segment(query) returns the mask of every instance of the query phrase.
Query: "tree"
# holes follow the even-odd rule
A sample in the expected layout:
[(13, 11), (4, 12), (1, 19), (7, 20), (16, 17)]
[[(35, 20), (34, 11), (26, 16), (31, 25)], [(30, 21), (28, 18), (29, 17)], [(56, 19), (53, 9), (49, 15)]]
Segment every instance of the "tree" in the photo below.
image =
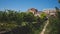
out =
[(60, 3), (60, 0), (57, 1)]
[(29, 12), (30, 13), (25, 14), (24, 16), (24, 20), (27, 22), (34, 22), (34, 15), (33, 14)]
[(56, 10), (56, 15), (59, 20), (60, 20), (60, 9), (56, 7), (55, 6)]
[(47, 28), (50, 30), (49, 34), (59, 34), (60, 32), (60, 28), (59, 30), (60, 26), (59, 28), (60, 24), (60, 20), (59, 16), (60, 18), (60, 13), (59, 8), (56, 7), (56, 16), (55, 17), (51, 16), (49, 16), (49, 23), (50, 23)]

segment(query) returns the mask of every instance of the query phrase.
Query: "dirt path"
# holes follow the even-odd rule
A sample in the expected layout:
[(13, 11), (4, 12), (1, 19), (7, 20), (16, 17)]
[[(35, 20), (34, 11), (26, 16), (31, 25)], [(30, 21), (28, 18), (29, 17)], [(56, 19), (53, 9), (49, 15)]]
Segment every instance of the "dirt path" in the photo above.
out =
[(48, 19), (44, 26), (42, 32), (41, 30), (40, 34), (45, 34), (43, 33), (45, 32), (47, 25), (48, 27), (49, 21)]

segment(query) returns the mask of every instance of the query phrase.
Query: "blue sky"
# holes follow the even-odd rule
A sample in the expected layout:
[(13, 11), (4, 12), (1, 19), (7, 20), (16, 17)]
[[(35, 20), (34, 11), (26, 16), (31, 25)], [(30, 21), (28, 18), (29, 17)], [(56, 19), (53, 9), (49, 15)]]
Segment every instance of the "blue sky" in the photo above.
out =
[(55, 6), (59, 7), (60, 9), (60, 3), (59, 5), (58, 0), (0, 0), (0, 10), (8, 9), (17, 10), (25, 11), (29, 9), (30, 8), (35, 8), (39, 10), (47, 9), (51, 8), (55, 8)]

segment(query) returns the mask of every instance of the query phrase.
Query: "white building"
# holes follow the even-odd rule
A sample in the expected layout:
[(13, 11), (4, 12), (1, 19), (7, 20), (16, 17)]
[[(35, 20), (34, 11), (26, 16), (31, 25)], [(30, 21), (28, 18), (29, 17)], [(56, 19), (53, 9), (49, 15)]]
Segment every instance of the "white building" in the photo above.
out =
[(47, 9), (42, 11), (44, 12), (48, 15), (55, 15), (56, 14), (56, 10), (54, 9)]

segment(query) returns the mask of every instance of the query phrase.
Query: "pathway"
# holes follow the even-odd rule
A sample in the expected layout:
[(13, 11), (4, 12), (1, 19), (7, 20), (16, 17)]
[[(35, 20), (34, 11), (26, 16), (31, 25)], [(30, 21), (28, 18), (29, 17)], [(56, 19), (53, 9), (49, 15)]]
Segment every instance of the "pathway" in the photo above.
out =
[(49, 21), (48, 19), (44, 26), (42, 32), (41, 30), (40, 34), (45, 34), (43, 33), (45, 32), (47, 25), (48, 27)]

